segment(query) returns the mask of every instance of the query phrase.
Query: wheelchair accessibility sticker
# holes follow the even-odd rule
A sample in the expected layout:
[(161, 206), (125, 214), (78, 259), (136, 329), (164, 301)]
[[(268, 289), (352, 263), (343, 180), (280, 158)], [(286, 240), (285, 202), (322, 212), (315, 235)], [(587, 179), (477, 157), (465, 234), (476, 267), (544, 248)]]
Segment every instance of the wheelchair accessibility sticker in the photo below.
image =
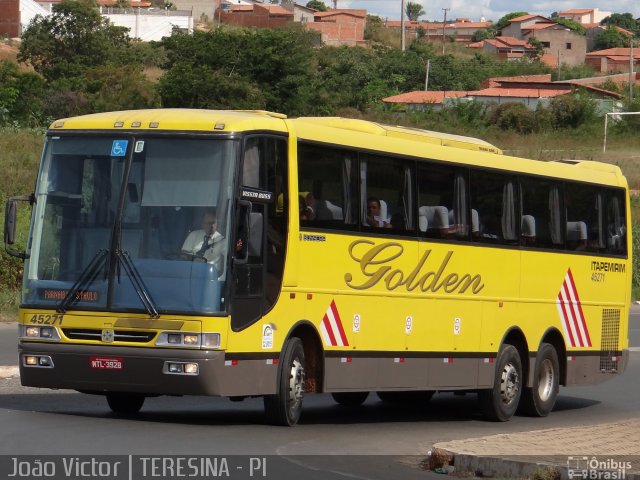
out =
[(122, 157), (126, 155), (126, 152), (128, 144), (128, 140), (114, 140), (112, 144), (111, 155), (113, 157)]

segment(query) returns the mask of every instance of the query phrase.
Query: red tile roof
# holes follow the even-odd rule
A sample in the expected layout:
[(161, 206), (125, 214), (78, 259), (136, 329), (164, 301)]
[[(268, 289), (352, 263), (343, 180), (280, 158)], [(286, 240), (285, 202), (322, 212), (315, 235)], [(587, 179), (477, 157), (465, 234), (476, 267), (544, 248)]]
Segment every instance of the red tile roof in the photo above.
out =
[(383, 99), (384, 102), (389, 103), (421, 104), (423, 103), (442, 104), (445, 98), (458, 98), (466, 96), (468, 92), (464, 91), (415, 91), (388, 97)]
[[(607, 56), (608, 57), (625, 57), (628, 59), (630, 55), (630, 48), (619, 47), (621, 48), (613, 48), (590, 52), (585, 55), (590, 58)], [(638, 49), (634, 49), (634, 58), (640, 58), (640, 52)]]
[(501, 88), (493, 87), (473, 92), (469, 92), (468, 96), (504, 97), (521, 98), (548, 98), (569, 93), (572, 92), (566, 88), (562, 89), (547, 89), (525, 88)]
[(511, 19), (508, 23), (514, 23), (521, 22), (537, 18), (541, 18), (547, 21), (551, 21), (547, 18), (539, 15), (535, 15), (527, 14), (529, 15), (525, 15)]
[(318, 12), (314, 13), (314, 17), (321, 17), (319, 18), (333, 16), (342, 14), (347, 15), (358, 17), (366, 18), (367, 10), (361, 9), (337, 9), (333, 10), (328, 10), (325, 12)]
[(525, 82), (529, 83), (534, 82), (542, 82), (551, 83), (551, 74), (538, 74), (536, 75), (525, 75), (506, 77), (493, 77), (486, 80), (482, 82), (482, 86), (486, 88), (495, 87), (505, 83), (509, 83), (516, 82), (520, 83)]
[(497, 47), (523, 47), (534, 48), (525, 40), (521, 40), (514, 37), (506, 36), (496, 37), (492, 39), (487, 39), (485, 41)]
[(558, 23), (552, 22), (540, 22), (524, 27), (523, 30), (541, 30), (550, 28), (559, 25)]
[(562, 11), (557, 14), (562, 15), (577, 15), (575, 14), (581, 15), (588, 14), (594, 12), (594, 9), (572, 9), (568, 10)]

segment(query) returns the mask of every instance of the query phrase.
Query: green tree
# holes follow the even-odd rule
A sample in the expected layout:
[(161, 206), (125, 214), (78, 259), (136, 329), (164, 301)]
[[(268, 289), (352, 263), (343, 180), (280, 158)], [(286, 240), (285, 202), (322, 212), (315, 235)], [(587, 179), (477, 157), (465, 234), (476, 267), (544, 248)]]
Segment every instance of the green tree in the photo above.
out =
[(411, 21), (417, 21), (421, 15), (425, 15), (425, 12), (421, 4), (409, 1), (406, 5), (405, 11), (407, 18)]
[(4, 59), (0, 64), (0, 126), (8, 124), (18, 124), (24, 126), (38, 126), (42, 120), (42, 106), (45, 95), (45, 86), (42, 77), (32, 72), (21, 72), (16, 63)]
[[(208, 32), (195, 32), (191, 35), (176, 33), (160, 42), (166, 53), (167, 61), (164, 66), (167, 71), (162, 83), (161, 94), (163, 106), (168, 101), (167, 92), (174, 92), (171, 97), (175, 102), (180, 95), (181, 81), (180, 76), (173, 73), (172, 69), (178, 69), (185, 74), (187, 79), (194, 79), (193, 75), (188, 75), (188, 70), (199, 71), (199, 67), (206, 67), (207, 72), (218, 71), (221, 79), (225, 76), (236, 79), (244, 79), (247, 84), (262, 91), (261, 98), (265, 108), (290, 114), (300, 114), (306, 110), (309, 87), (313, 82), (314, 70), (314, 48), (320, 42), (317, 33), (309, 31), (298, 25), (294, 25), (283, 29), (218, 29)], [(202, 98), (198, 96), (195, 100), (186, 92), (190, 89), (185, 85), (184, 104), (197, 107)], [(175, 86), (170, 84), (177, 81)]]
[(498, 20), (498, 21), (495, 25), (495, 29), (499, 32), (502, 28), (506, 27), (510, 20), (521, 16), (528, 15), (528, 12), (513, 12), (508, 14), (507, 14)]
[(483, 40), (488, 39), (493, 37), (492, 32), (488, 29), (480, 29), (475, 31), (471, 38), (472, 43), (473, 42), (478, 42)]
[(581, 35), (586, 35), (586, 29), (578, 22), (574, 20), (561, 17), (557, 17), (552, 20), (557, 23), (566, 27), (575, 33)]
[(629, 47), (630, 45), (630, 37), (616, 29), (614, 26), (608, 26), (607, 28), (596, 35), (594, 43), (594, 50), (600, 50), (612, 48)]
[(17, 59), (21, 62), (30, 64), (35, 70), (49, 80), (67, 77), (81, 77), (87, 68), (106, 64), (124, 57), (123, 52), (130, 43), (126, 28), (113, 26), (108, 20), (102, 18), (94, 4), (81, 2), (74, 0), (65, 0), (61, 3), (53, 5), (53, 13), (46, 17), (37, 15), (23, 34)]
[(534, 48), (534, 52), (527, 52), (527, 57), (534, 61), (540, 61), (544, 54), (544, 45), (538, 39), (534, 37), (529, 37), (528, 43)]
[(631, 13), (625, 13), (621, 14), (615, 13), (602, 20), (601, 25), (612, 26), (618, 26), (625, 29), (629, 30), (633, 32), (638, 32), (640, 29), (638, 23), (634, 17)]
[(319, 0), (310, 0), (306, 5), (307, 8), (312, 8), (312, 9), (324, 12), (327, 11), (327, 7), (326, 7), (325, 3)]

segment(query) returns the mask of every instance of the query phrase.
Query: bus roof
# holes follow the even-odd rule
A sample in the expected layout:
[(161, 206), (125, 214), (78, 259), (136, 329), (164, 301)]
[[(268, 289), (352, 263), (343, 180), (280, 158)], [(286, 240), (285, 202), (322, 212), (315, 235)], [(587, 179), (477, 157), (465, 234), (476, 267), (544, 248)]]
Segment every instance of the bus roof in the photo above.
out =
[[(287, 133), (293, 128), (302, 139), (354, 147), (365, 147), (372, 150), (391, 151), (402, 154), (495, 168), (620, 185), (627, 185), (618, 166), (592, 161), (546, 162), (507, 156), (498, 148), (480, 139), (413, 128), (385, 125), (370, 121), (335, 117), (303, 117), (287, 119), (286, 115), (262, 110), (148, 109), (98, 113), (63, 119), (55, 121), (50, 125), (50, 132), (69, 130), (81, 131), (94, 130), (213, 132), (224, 132), (265, 131)], [(470, 150), (478, 152), (479, 156), (465, 154)], [(437, 147), (450, 147), (449, 154)]]
[(491, 153), (502, 154), (501, 150), (488, 142), (475, 138), (420, 129), (397, 126), (391, 126), (363, 120), (342, 118), (338, 117), (303, 117), (296, 120), (299, 122), (303, 122), (335, 128), (341, 129), (352, 130), (358, 132), (384, 136), (437, 145), (480, 151)]
[(137, 129), (141, 130), (178, 131), (200, 131), (205, 132), (224, 131), (268, 130), (272, 131), (287, 132), (286, 127), (282, 120), (287, 117), (280, 114), (258, 110), (250, 111), (210, 110), (190, 109), (147, 109), (98, 113), (62, 119), (53, 122), (50, 127), (50, 131), (71, 130), (126, 130)]

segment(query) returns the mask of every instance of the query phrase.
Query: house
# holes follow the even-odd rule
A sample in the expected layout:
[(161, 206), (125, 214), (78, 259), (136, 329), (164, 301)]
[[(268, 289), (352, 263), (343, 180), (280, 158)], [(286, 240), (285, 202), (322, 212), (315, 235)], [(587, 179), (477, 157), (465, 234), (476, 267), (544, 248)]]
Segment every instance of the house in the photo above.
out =
[(583, 90), (590, 93), (595, 97), (601, 111), (611, 111), (614, 102), (622, 98), (620, 94), (573, 81), (551, 82), (551, 74), (492, 78), (486, 80), (478, 91), (460, 91), (434, 92), (416, 91), (385, 98), (383, 102), (388, 105), (405, 105), (407, 110), (413, 111), (430, 109), (439, 110), (456, 102), (463, 101), (475, 101), (491, 104), (521, 103), (531, 110), (535, 110), (539, 106), (548, 106), (555, 97), (570, 94), (577, 90)]
[(517, 39), (513, 37), (508, 37), (502, 36), (491, 39), (487, 39), (470, 45), (470, 47), (478, 45), (487, 53), (497, 55), (500, 59), (508, 61), (521, 59), (524, 56), (535, 53), (536, 49), (526, 41)]
[[(593, 67), (594, 71), (606, 73), (629, 72), (631, 48), (612, 48), (587, 53), (585, 63)], [(633, 60), (634, 70), (638, 69), (640, 62), (640, 50), (634, 48), (633, 53)]]
[(422, 111), (430, 109), (437, 111), (441, 110), (446, 105), (450, 105), (450, 100), (465, 97), (468, 92), (462, 91), (415, 91), (384, 98), (383, 102), (388, 105), (405, 105), (408, 111)]
[(502, 36), (510, 36), (531, 42), (533, 38), (541, 42), (544, 48), (544, 61), (551, 64), (581, 65), (584, 61), (587, 48), (587, 41), (584, 35), (577, 34), (566, 27), (539, 15), (525, 15), (510, 20), (506, 27), (502, 29)]
[(337, 9), (314, 13), (314, 22), (304, 24), (306, 28), (320, 32), (322, 42), (326, 45), (347, 45), (351, 46), (362, 45), (366, 45), (364, 38), (364, 33), (367, 10), (345, 9)]
[[(592, 51), (595, 45), (596, 39), (601, 32), (605, 31), (609, 27), (605, 25), (601, 25), (598, 23), (593, 23), (591, 24), (583, 24), (583, 26), (586, 30), (587, 46), (587, 51)], [(634, 33), (621, 27), (617, 26), (611, 26), (616, 30), (629, 38), (633, 38)]]
[(582, 24), (598, 24), (607, 17), (611, 15), (611, 12), (601, 11), (597, 8), (590, 9), (572, 9), (558, 12), (559, 17), (576, 21)]
[[(146, 0), (136, 1), (140, 8), (132, 9), (119, 9), (112, 7), (114, 0), (98, 0), (101, 17), (108, 19), (113, 25), (129, 28), (129, 35), (133, 38), (137, 38), (144, 41), (159, 40), (166, 36), (170, 36), (176, 28), (186, 32), (193, 32), (193, 18), (190, 11), (170, 11), (141, 8), (148, 3)], [(19, 0), (21, 17), (20, 16), (21, 30), (25, 28), (36, 15), (46, 16), (51, 14), (53, 4), (61, 2), (63, 0), (41, 0), (37, 2), (32, 0)]]
[(266, 28), (271, 28), (282, 27), (294, 21), (294, 13), (276, 4), (256, 4), (252, 5), (240, 4), (239, 5), (233, 4), (229, 7), (221, 5), (216, 12), (215, 17), (223, 24), (245, 27)]
[(14, 38), (19, 36), (21, 32), (20, 16), (20, 0), (0, 0), (0, 36), (5, 36), (9, 38)]
[(520, 39), (524, 39), (524, 35), (523, 31), (532, 28), (537, 25), (541, 29), (544, 24), (549, 26), (556, 23), (545, 17), (538, 15), (525, 15), (511, 19), (506, 26), (502, 28), (501, 33), (502, 36), (512, 37)]
[[(472, 22), (465, 19), (456, 19), (455, 22), (440, 23), (434, 22), (405, 21), (405, 31), (407, 36), (413, 38), (417, 38), (419, 34), (424, 36), (428, 39), (434, 41), (440, 41), (444, 36), (458, 42), (470, 42), (474, 34), (479, 30), (487, 29), (491, 27), (494, 23), (485, 21), (479, 22)], [(386, 21), (386, 28), (401, 28), (401, 21)]]

